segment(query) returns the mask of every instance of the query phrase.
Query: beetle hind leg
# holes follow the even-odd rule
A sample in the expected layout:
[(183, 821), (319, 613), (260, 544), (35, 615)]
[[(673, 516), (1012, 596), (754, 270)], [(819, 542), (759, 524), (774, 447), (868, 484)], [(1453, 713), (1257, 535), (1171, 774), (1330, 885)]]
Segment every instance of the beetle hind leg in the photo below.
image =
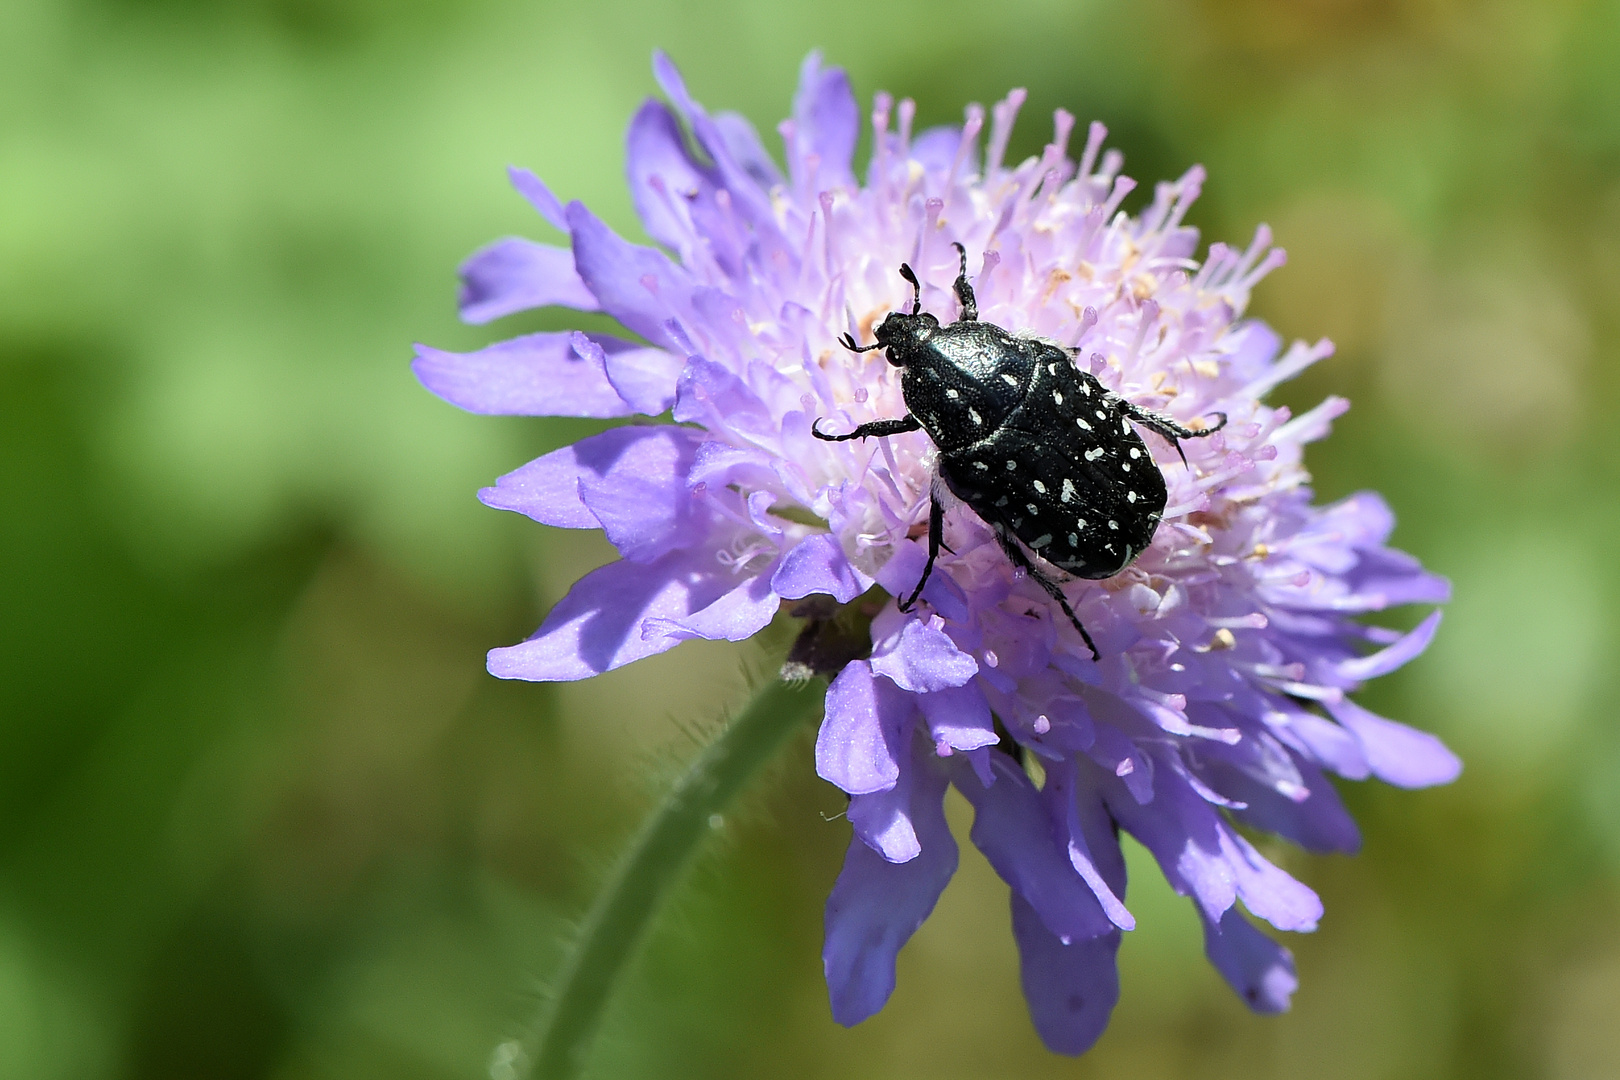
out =
[(1059, 585), (1034, 565), (1010, 533), (1000, 526), (995, 531), (1001, 547), (1015, 566), (1020, 568), (1052, 598), (1057, 602), (1090, 650), (1094, 661), (1100, 661), (1100, 652), (1079, 619)]
[(1226, 426), (1227, 414), (1220, 412), (1211, 413), (1219, 419), (1213, 426), (1197, 430), (1185, 427), (1169, 417), (1121, 399), (1122, 406), (1133, 420), (1164, 438), (1174, 446), (1184, 465), (1188, 464), (1179, 442), (1180, 439), (1209, 437)]
[(943, 542), (943, 506), (936, 492), (930, 492), (929, 547), (927, 561), (917, 584), (910, 594), (898, 607), (901, 612), (909, 612), (914, 606), (931, 575), (940, 549), (945, 546)]

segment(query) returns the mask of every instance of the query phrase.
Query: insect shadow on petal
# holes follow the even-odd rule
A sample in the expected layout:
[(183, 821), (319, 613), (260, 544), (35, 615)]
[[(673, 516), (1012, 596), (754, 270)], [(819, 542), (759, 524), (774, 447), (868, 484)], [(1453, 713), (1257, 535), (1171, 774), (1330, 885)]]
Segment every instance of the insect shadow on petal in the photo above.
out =
[[(1078, 578), (1103, 579), (1119, 574), (1150, 544), (1167, 502), (1166, 482), (1133, 423), (1161, 435), (1181, 452), (1178, 439), (1207, 437), (1226, 425), (1225, 413), (1212, 426), (1195, 431), (1108, 391), (1092, 374), (1076, 367), (1068, 350), (1048, 342), (1013, 335), (997, 325), (979, 320), (964, 247), (955, 243), (961, 263), (953, 288), (962, 310), (958, 320), (946, 326), (921, 307), (921, 285), (909, 264), (898, 269), (914, 291), (911, 312), (890, 312), (875, 330), (876, 343), (862, 346), (846, 333), (839, 341), (852, 352), (885, 349), (888, 362), (902, 370), (901, 388), (909, 412), (903, 418), (869, 421), (842, 435), (826, 435), (814, 424), (811, 433), (822, 441), (839, 441), (925, 430), (939, 451), (937, 470), (946, 487), (991, 527), (1007, 557), (1056, 601), (1097, 659), (1101, 656), (1058, 583), (1037, 565), (1030, 554)], [(936, 488), (931, 492), (928, 557), (919, 582), (899, 608), (909, 612), (927, 583), (942, 545), (943, 507)]]

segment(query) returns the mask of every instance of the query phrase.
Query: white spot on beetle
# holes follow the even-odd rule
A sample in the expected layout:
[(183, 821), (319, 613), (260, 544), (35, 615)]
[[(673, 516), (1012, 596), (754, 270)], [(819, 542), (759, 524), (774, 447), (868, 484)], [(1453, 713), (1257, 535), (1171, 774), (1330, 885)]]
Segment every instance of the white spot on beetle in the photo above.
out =
[(1091, 391), (1089, 384), (1083, 380), (1079, 383), (1082, 394), (1088, 396), (1090, 395)]
[(982, 426), (982, 419), (979, 413), (974, 408), (969, 408), (968, 413), (971, 422), (976, 426)]
[(1004, 372), (999, 376), (1007, 383), (1015, 387), (1019, 385), (1017, 378), (1010, 374)]
[(1070, 533), (1068, 536), (1068, 542), (1071, 547), (1078, 547), (1079, 541), (1078, 535), (1075, 533)]
[(946, 388), (946, 396), (953, 401), (959, 398), (959, 392), (953, 388)]
[(1077, 418), (1076, 420), (1077, 426), (1086, 431), (1090, 431), (1093, 430), (1090, 424), (1083, 418)]
[(1058, 370), (1058, 365), (1054, 363), (1048, 364), (1048, 370), (1050, 375), (1056, 375)]
[(1105, 453), (1104, 448), (1097, 447), (1086, 452), (1084, 456), (1087, 461), (1094, 461), (1099, 458)]
[[(1119, 527), (1117, 521), (1109, 520), (1107, 523), (1108, 528), (1112, 530), (1117, 530)], [(1112, 550), (1112, 546), (1110, 545), (1110, 550)]]
[(1036, 492), (1042, 494), (1046, 493), (1047, 489), (1043, 482), (1038, 479), (1032, 482)]
[(1009, 471), (1016, 470), (1017, 466), (1017, 462), (1011, 458), (1006, 461), (1006, 467)]
[(1051, 534), (1044, 534), (1030, 541), (1029, 546), (1034, 549), (1040, 549), (1050, 544), (1052, 540)]
[(1127, 435), (1131, 434), (1131, 428), (1128, 421), (1122, 421), (1122, 433)]
[(1083, 519), (1077, 519), (1076, 524), (1077, 530), (1084, 531), (1086, 528), (1087, 522)]
[(1131, 467), (1128, 462), (1121, 462), (1120, 465), (1121, 469), (1126, 472), (1129, 472)]
[(1133, 460), (1139, 458), (1141, 454), (1140, 450), (1135, 447), (1130, 448), (1129, 455)]
[(1071, 479), (1065, 477), (1061, 492), (1061, 501), (1066, 503), (1072, 500), (1075, 494), (1075, 488)]
[(1033, 515), (1039, 515), (1039, 507), (1034, 503), (1026, 503), (1026, 509)]
[(1056, 405), (1061, 406), (1063, 402), (1063, 397), (1061, 393), (1055, 390), (1053, 392), (1053, 400)]
[(982, 471), (987, 471), (989, 467), (988, 463), (981, 461), (975, 461), (973, 464), (976, 469)]
[(1105, 410), (1099, 409), (1094, 413), (1098, 419), (1106, 419), (1107, 414)]
[(1128, 491), (1127, 494), (1128, 502), (1133, 503), (1137, 500), (1138, 496), (1134, 491)]

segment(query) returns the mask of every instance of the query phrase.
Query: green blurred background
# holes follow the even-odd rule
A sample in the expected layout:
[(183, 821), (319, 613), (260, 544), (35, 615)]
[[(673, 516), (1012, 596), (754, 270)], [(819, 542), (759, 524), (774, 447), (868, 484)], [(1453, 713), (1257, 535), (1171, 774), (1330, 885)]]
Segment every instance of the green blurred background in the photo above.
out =
[(744, 647), (692, 645), (580, 686), (500, 684), (482, 672), (483, 650), (524, 637), (574, 578), (610, 555), (599, 538), (551, 532), (475, 503), (478, 485), (592, 429), (576, 422), (468, 417), (417, 388), (406, 365), (413, 339), (459, 349), (566, 321), (554, 311), (469, 329), (454, 319), (454, 266), (475, 247), (508, 232), (554, 239), (505, 183), (504, 165), (522, 163), (638, 236), (621, 178), (623, 126), (652, 85), (650, 49), (670, 50), (701, 99), (775, 129), (809, 47), (848, 67), (863, 101), (879, 88), (918, 98), (922, 122), (946, 122), (1020, 84), (1031, 92), (1013, 150), (1037, 151), (1056, 105), (1106, 122), (1143, 187), (1202, 161), (1212, 176), (1192, 218), (1208, 238), (1242, 242), (1269, 221), (1292, 260), (1257, 291), (1254, 310), (1290, 336), (1332, 336), (1340, 353), (1279, 395), (1297, 407), (1342, 392), (1357, 406), (1310, 458), (1324, 499), (1378, 487), (1398, 510), (1397, 542), (1453, 578), (1457, 595), (1433, 651), (1364, 695), (1372, 707), (1442, 733), (1468, 762), (1455, 787), (1415, 793), (1346, 784), (1367, 839), (1355, 860), (1270, 850), (1324, 894), (1321, 932), (1292, 940), (1304, 983), (1289, 1016), (1251, 1018), (1204, 963), (1195, 918), (1134, 851), (1121, 1006), (1100, 1046), (1078, 1062), (1046, 1055), (1023, 1015), (1003, 888), (972, 849), (937, 912), (901, 957), (899, 990), (884, 1014), (849, 1032), (830, 1022), (819, 975), (820, 910), (848, 837), (840, 796), (813, 776), (808, 735), (730, 821), (680, 893), (618, 998), (594, 1060), (599, 1077), (1600, 1078), (1620, 1076), (1620, 730), (1611, 716), (1620, 456), (1620, 3), (1567, 0), (1169, 0), (567, 4), (480, 0), (3, 0), (0, 4), (0, 1078), (473, 1078), (530, 1012), (565, 936), (638, 819), (781, 639)]

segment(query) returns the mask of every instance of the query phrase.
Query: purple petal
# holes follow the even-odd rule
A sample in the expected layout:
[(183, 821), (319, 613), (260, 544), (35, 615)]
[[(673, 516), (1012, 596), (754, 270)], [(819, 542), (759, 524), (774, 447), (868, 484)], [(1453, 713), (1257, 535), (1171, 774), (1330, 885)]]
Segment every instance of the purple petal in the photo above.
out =
[(764, 190), (782, 182), (781, 173), (765, 148), (752, 124), (741, 115), (729, 112), (715, 113), (714, 122), (730, 154), (744, 171)]
[(1120, 993), (1116, 957), (1122, 934), (1116, 928), (1093, 938), (1065, 943), (1048, 929), (1033, 907), (1015, 891), (1011, 897), (1013, 931), (1019, 948), (1021, 982), (1033, 1023), (1045, 1046), (1056, 1054), (1079, 1055), (1090, 1049), (1105, 1030)]
[(909, 735), (909, 723), (915, 711), (915, 698), (886, 678), (875, 678), (868, 661), (858, 660), (846, 665), (827, 690), (824, 720), (816, 742), (817, 774), (850, 794), (864, 794), (889, 788), (897, 782)]
[(898, 636), (874, 652), (871, 663), (874, 671), (888, 677), (904, 689), (923, 693), (965, 685), (979, 670), (973, 657), (959, 649), (946, 633), (925, 620), (913, 618), (907, 620)]
[(1229, 909), (1217, 923), (1204, 918), (1205, 952), (1210, 961), (1252, 1010), (1263, 1015), (1281, 1013), (1288, 1010), (1292, 993), (1297, 989), (1298, 981), (1291, 952), (1268, 937), (1256, 928), (1235, 909)]
[(643, 633), (666, 634), (680, 640), (695, 637), (711, 640), (739, 641), (752, 637), (772, 621), (778, 610), (781, 600), (770, 588), (770, 574), (761, 574), (744, 581), (704, 608), (685, 618), (672, 620), (648, 619)]
[(847, 603), (870, 587), (872, 581), (852, 565), (837, 538), (823, 532), (804, 539), (783, 557), (772, 580), (772, 587), (778, 595), (788, 599), (799, 599), (814, 593), (830, 595), (840, 603)]
[(649, 566), (617, 560), (584, 576), (552, 610), (534, 636), (519, 645), (491, 650), (488, 662), (489, 673), (498, 677), (538, 681), (569, 681), (587, 678), (674, 647), (680, 639), (664, 635), (643, 635), (642, 628), (649, 619), (680, 619), (707, 606), (734, 586), (732, 574), (718, 567), (709, 551), (674, 551)]
[(657, 415), (668, 410), (674, 402), (676, 382), (686, 361), (661, 349), (636, 346), (603, 338), (595, 338), (575, 330), (571, 338), (576, 353), (600, 365), (604, 371), (608, 382), (621, 399), (635, 411), (647, 415)]
[(915, 775), (920, 768), (914, 763), (911, 767), (903, 769), (895, 785), (887, 790), (852, 796), (846, 814), (858, 838), (889, 862), (896, 863), (905, 862), (917, 857), (921, 850), (920, 842), (910, 817), (911, 794)]
[(712, 118), (690, 95), (678, 70), (666, 54), (660, 51), (654, 53), (653, 68), (656, 81), (687, 120), (698, 143), (714, 162), (722, 184), (730, 192), (734, 207), (768, 242), (776, 231), (776, 222), (768, 196), (749, 173), (733, 157), (728, 140)]
[(686, 149), (685, 138), (675, 117), (662, 102), (650, 98), (634, 116), (627, 134), (626, 166), (633, 202), (647, 232), (654, 239), (684, 254), (691, 250), (695, 231), (687, 205), (689, 200), (709, 193), (715, 186), (714, 178), (692, 160)]
[[(491, 415), (571, 416), (606, 418), (628, 416), (635, 411), (613, 387), (599, 357), (581, 356), (573, 341), (574, 332), (531, 334), (504, 341), (471, 353), (458, 354), (418, 345), (412, 367), (420, 382), (434, 394), (470, 412)], [(613, 338), (594, 336), (590, 340), (604, 351), (644, 350)]]
[(646, 440), (636, 444), (638, 468), (614, 468), (602, 476), (581, 475), (578, 486), (580, 501), (590, 510), (621, 555), (634, 562), (649, 562), (675, 548), (689, 546), (705, 538), (707, 531), (706, 515), (700, 515), (691, 492), (681, 481), (693, 458), (693, 438)]
[(1061, 763), (1053, 762), (1047, 771), (1047, 782), (1041, 793), (1053, 821), (1057, 823), (1058, 841), (1066, 844), (1070, 863), (1085, 882), (1112, 923), (1123, 930), (1134, 930), (1136, 922), (1121, 899), (1125, 888), (1125, 867), (1113, 826), (1099, 795), (1090, 786), (1080, 787), (1078, 767), (1072, 759)]
[(1024, 771), (1005, 753), (988, 752), (995, 781), (989, 788), (966, 776), (966, 765), (957, 767), (956, 786), (976, 809), (971, 838), (1002, 878), (1036, 910), (1045, 926), (1061, 940), (1083, 941), (1114, 929), (1095, 897), (1055, 841), (1050, 817), (1038, 793)]
[(583, 311), (598, 311), (597, 301), (576, 273), (572, 250), (509, 236), (475, 252), (458, 270), (463, 284), (458, 302), (462, 320), (472, 324), (483, 324), (506, 315), (543, 306), (564, 306)]
[(981, 689), (971, 681), (959, 687), (948, 687), (918, 696), (918, 701), (927, 722), (930, 736), (934, 741), (959, 751), (970, 751), (997, 744), (1000, 738), (994, 730), (990, 707)]
[(1461, 760), (1435, 736), (1376, 715), (1348, 700), (1327, 705), (1336, 720), (1359, 739), (1373, 774), (1388, 783), (1407, 788), (1418, 788), (1448, 783), (1456, 779), (1462, 768)]
[[(877, 571), (876, 579), (890, 595), (902, 598), (909, 596), (919, 580), (927, 558), (926, 549), (922, 544), (908, 541), (897, 545), (889, 560)], [(963, 624), (971, 620), (974, 613), (965, 596), (949, 574), (941, 572), (936, 567), (921, 595), (921, 599), (947, 620)]]
[(642, 478), (663, 475), (671, 488), (679, 486), (674, 480), (694, 456), (703, 434), (692, 429), (669, 426), (628, 426), (608, 430), (547, 454), (500, 478), (494, 487), (482, 488), (478, 498), (488, 506), (519, 512), (545, 524), (568, 528), (597, 528), (601, 523), (580, 497), (581, 481), (593, 481), (598, 492), (623, 484), (617, 490), (632, 491)]
[[(930, 173), (943, 174), (948, 172), (961, 145), (962, 129), (954, 126), (937, 126), (919, 133), (912, 142), (911, 155)], [(976, 170), (976, 166), (970, 162), (967, 169), (971, 172)]]
[(1367, 656), (1340, 662), (1337, 666), (1339, 672), (1344, 678), (1356, 681), (1363, 681), (1390, 673), (1422, 653), (1433, 639), (1441, 620), (1442, 612), (1437, 610), (1432, 613), (1410, 632), (1382, 650)]
[(1121, 781), (1134, 799), (1142, 805), (1153, 800), (1155, 770), (1152, 761), (1135, 742), (1107, 722), (1094, 725), (1094, 740), (1086, 755)]
[(546, 221), (559, 231), (566, 233), (570, 231), (562, 204), (543, 182), (530, 170), (514, 166), (508, 166), (508, 177), (514, 187)]
[(1240, 896), (1251, 912), (1283, 930), (1313, 930), (1322, 913), (1321, 902), (1314, 892), (1269, 862), (1242, 837), (1234, 832), (1183, 778), (1166, 769), (1159, 772), (1153, 801), (1144, 806), (1120, 792), (1107, 794), (1107, 805), (1114, 818), (1153, 853), (1167, 880), (1179, 894), (1193, 896), (1209, 919), (1219, 919)]
[(852, 186), (854, 181), (850, 166), (861, 122), (859, 110), (846, 73), (840, 68), (821, 68), (821, 53), (813, 50), (801, 65), (800, 81), (793, 108), (794, 145), (790, 157), (795, 182), (806, 182), (807, 156), (814, 154), (819, 160), (815, 174), (816, 188), (823, 190), (838, 186)]
[(958, 851), (943, 814), (944, 778), (934, 769), (918, 769), (913, 783), (909, 819), (919, 840), (920, 855), (903, 863), (888, 862), (859, 839), (853, 837), (841, 872), (828, 899), (825, 920), (824, 968), (833, 1016), (842, 1025), (851, 1026), (880, 1011), (894, 990), (897, 952), (928, 917), (958, 864)]
[(576, 269), (605, 312), (653, 344), (685, 352), (671, 335), (665, 323), (681, 315), (692, 287), (688, 274), (656, 249), (628, 243), (611, 230), (578, 201), (567, 206), (567, 220), (571, 230)]
[(1290, 709), (1282, 726), (1277, 726), (1278, 735), (1303, 754), (1348, 779), (1364, 779), (1371, 773), (1362, 745), (1355, 735), (1333, 721), (1302, 710)]
[(1232, 814), (1237, 820), (1280, 835), (1311, 851), (1354, 853), (1361, 848), (1360, 832), (1329, 780), (1312, 764), (1295, 758), (1271, 736), (1261, 733), (1248, 736), (1236, 746), (1214, 745), (1200, 748), (1198, 775), (1223, 796), (1246, 804)]

